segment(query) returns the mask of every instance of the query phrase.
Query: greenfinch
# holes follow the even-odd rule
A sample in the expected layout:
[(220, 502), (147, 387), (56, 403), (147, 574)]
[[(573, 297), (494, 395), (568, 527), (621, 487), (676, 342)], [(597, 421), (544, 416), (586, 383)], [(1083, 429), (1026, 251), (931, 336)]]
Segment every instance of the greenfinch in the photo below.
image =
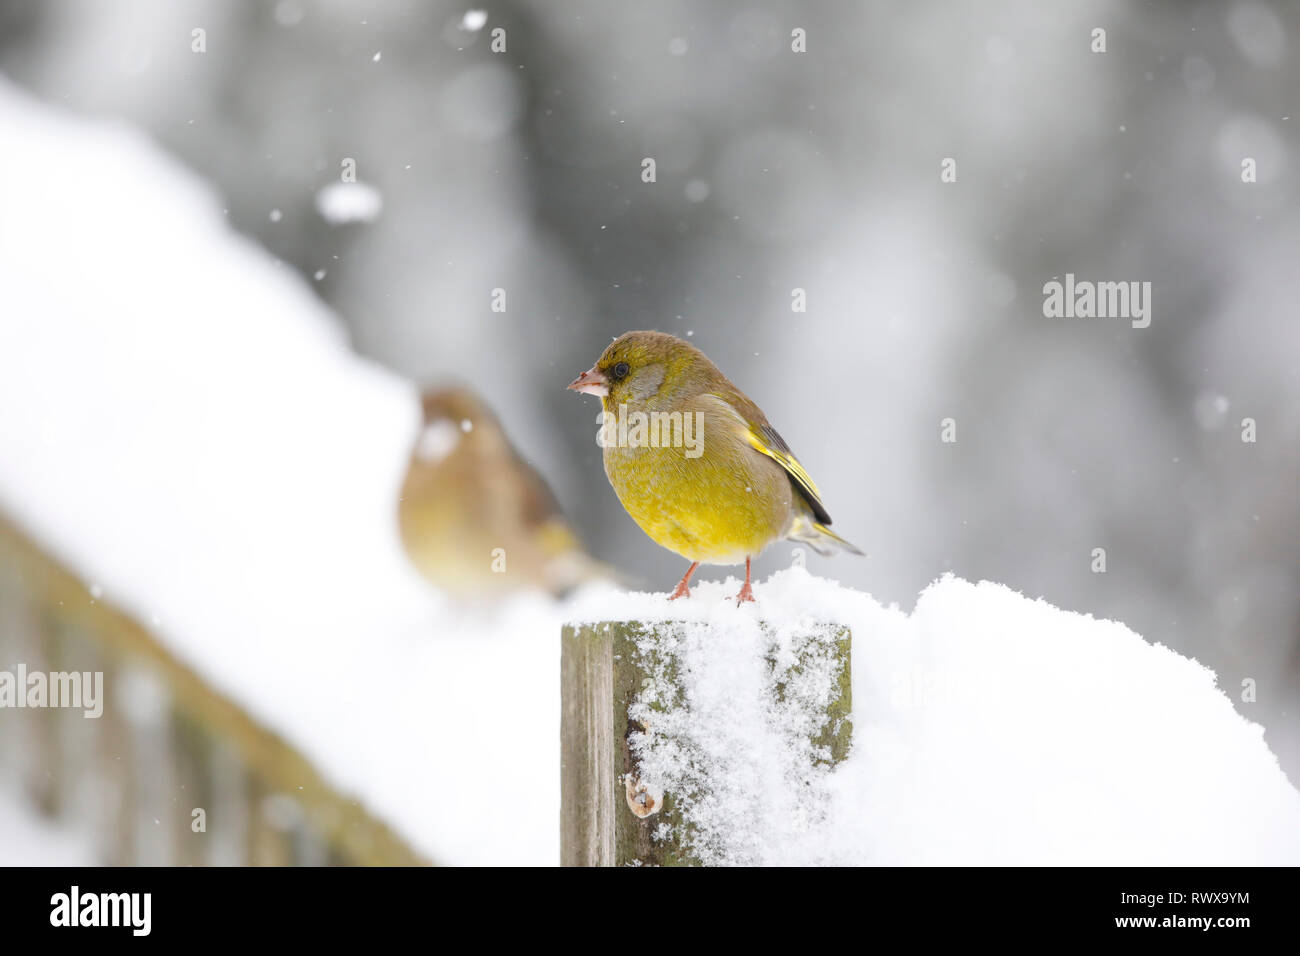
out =
[(669, 600), (689, 596), (689, 580), (700, 564), (746, 564), (746, 578), (736, 602), (753, 601), (750, 561), (774, 540), (791, 539), (808, 545), (821, 554), (861, 551), (829, 530), (831, 521), (814, 482), (757, 405), (741, 391), (697, 348), (675, 336), (655, 331), (631, 331), (614, 340), (591, 368), (568, 385), (569, 389), (600, 397), (603, 408), (600, 441), (606, 475), (625, 510), (652, 540), (692, 562)]
[(586, 580), (611, 576), (605, 568), (586, 554), (542, 478), (515, 452), (496, 417), (475, 395), (465, 388), (443, 388), (422, 394), (423, 424), (412, 448), (397, 510), (402, 546), (415, 568), (434, 586), (458, 599), (475, 600), (534, 586), (561, 595)]

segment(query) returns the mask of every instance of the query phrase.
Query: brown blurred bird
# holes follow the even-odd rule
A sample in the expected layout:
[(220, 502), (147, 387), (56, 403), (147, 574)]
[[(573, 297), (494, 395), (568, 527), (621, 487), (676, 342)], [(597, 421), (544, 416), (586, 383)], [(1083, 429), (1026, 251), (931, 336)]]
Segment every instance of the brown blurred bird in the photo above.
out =
[(423, 423), (412, 449), (398, 509), (401, 538), (408, 557), (420, 573), (436, 587), (459, 598), (482, 598), (532, 586), (560, 595), (586, 580), (610, 576), (608, 570), (588, 556), (559, 510), (556, 500), (542, 478), (514, 451), (495, 415), (466, 388), (442, 388), (422, 394)]

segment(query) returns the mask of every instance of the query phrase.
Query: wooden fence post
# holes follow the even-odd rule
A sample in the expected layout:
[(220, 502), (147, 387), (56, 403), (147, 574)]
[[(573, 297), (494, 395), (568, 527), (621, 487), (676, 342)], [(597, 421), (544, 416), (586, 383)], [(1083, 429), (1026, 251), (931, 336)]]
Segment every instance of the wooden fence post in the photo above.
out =
[[(659, 793), (641, 781), (636, 750), (629, 741), (643, 728), (629, 711), (657, 668), (661, 681), (665, 669), (654, 648), (680, 626), (710, 627), (704, 623), (611, 621), (565, 625), (562, 631), (561, 808), (561, 863), (566, 866), (693, 865), (698, 863), (680, 843), (681, 820), (678, 794)], [(823, 623), (809, 626), (812, 639), (802, 644), (806, 651), (830, 655), (837, 665), (837, 684), (820, 729), (811, 742), (835, 764), (844, 759), (850, 746), (850, 682), (851, 634), (844, 625)], [(764, 649), (772, 672), (771, 692), (780, 699), (789, 679), (808, 662), (799, 658), (777, 675), (775, 653), (771, 647)], [(771, 637), (771, 627), (760, 623), (763, 635)]]

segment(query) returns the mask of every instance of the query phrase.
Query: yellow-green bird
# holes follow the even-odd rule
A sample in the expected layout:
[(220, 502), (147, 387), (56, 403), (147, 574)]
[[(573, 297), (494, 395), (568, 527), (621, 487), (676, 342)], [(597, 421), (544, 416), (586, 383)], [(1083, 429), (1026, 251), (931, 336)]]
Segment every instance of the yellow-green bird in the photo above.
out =
[(841, 550), (862, 555), (861, 551), (829, 530), (831, 521), (814, 482), (757, 405), (741, 391), (697, 348), (673, 335), (654, 331), (631, 331), (611, 342), (594, 366), (569, 384), (568, 388), (600, 397), (605, 414), (601, 434), (605, 472), (619, 499), (631, 517), (652, 540), (692, 562), (670, 599), (689, 596), (689, 580), (701, 563), (727, 565), (745, 562), (746, 578), (736, 602), (753, 601), (750, 561), (774, 540), (789, 539), (804, 543), (823, 555)]
[(418, 571), (439, 589), (465, 601), (488, 599), (519, 588), (537, 587), (561, 595), (585, 581), (611, 577), (610, 571), (587, 555), (541, 476), (520, 457), (492, 412), (467, 388), (451, 387), (427, 390), (422, 396), (423, 423), (413, 443), (398, 507), (399, 532), (407, 555)]

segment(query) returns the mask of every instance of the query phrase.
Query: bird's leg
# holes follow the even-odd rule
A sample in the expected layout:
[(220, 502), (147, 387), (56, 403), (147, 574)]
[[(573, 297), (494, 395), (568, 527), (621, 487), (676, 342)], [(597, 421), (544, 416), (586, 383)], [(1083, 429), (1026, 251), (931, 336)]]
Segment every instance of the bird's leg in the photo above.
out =
[(692, 563), (672, 594), (670, 595), (669, 600), (674, 600), (683, 597), (690, 597), (689, 584), (690, 578), (699, 566), (699, 561)]
[(751, 587), (751, 559), (747, 556), (746, 563), (746, 578), (741, 590), (737, 596), (737, 608), (745, 601), (756, 602)]

